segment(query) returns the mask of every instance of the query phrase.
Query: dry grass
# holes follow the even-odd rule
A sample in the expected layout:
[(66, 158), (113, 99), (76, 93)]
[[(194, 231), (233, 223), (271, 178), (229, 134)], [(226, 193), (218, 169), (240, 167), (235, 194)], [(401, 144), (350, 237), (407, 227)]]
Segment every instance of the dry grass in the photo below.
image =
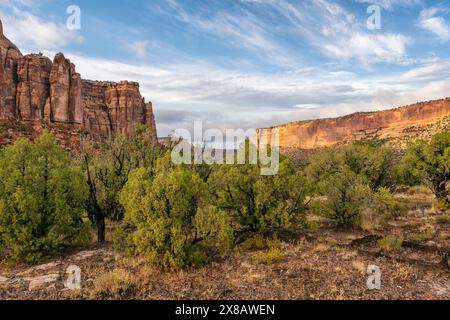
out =
[(91, 291), (91, 296), (95, 298), (110, 299), (121, 299), (127, 296), (133, 288), (134, 284), (133, 277), (131, 273), (125, 270), (121, 269), (115, 269), (115, 270), (105, 273), (100, 276), (94, 280), (94, 285)]
[(400, 251), (402, 247), (403, 239), (399, 237), (389, 235), (379, 240), (378, 243), (379, 247), (385, 251), (389, 252), (393, 252)]
[(401, 281), (402, 282), (409, 281), (413, 281), (417, 279), (418, 277), (418, 269), (413, 266), (409, 264), (405, 264), (395, 263), (393, 267), (397, 270), (396, 271), (393, 276), (393, 281), (397, 282)]
[(440, 231), (438, 234), (438, 239), (443, 240), (449, 240), (450, 238), (450, 233), (445, 231)]
[(436, 217), (436, 223), (439, 224), (449, 224), (450, 222), (450, 215), (446, 214), (445, 215), (441, 215)]
[(357, 260), (352, 262), (352, 267), (360, 273), (363, 274), (365, 274), (367, 270), (366, 267), (365, 263), (361, 261)]
[(435, 232), (434, 228), (432, 226), (428, 226), (415, 233), (411, 233), (409, 236), (412, 241), (419, 242), (423, 242), (428, 241), (434, 238)]
[(259, 264), (264, 264), (268, 265), (281, 262), (285, 260), (286, 256), (284, 252), (281, 249), (277, 248), (272, 248), (267, 251), (254, 253), (251, 257), (252, 261)]
[(419, 186), (413, 186), (408, 189), (407, 194), (412, 196), (423, 195), (433, 195), (430, 189), (426, 186), (422, 185), (417, 185)]
[(328, 251), (331, 247), (328, 243), (318, 243), (314, 248), (314, 252), (324, 252)]

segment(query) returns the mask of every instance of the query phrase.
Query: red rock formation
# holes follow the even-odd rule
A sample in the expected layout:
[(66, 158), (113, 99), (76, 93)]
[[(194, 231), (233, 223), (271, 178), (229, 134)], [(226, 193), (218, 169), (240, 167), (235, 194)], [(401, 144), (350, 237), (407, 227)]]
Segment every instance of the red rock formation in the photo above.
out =
[[(156, 127), (151, 103), (146, 103), (139, 91), (139, 83), (123, 81), (119, 83), (82, 80), (75, 67), (62, 53), (58, 53), (52, 61), (41, 54), (22, 55), (15, 45), (10, 42), (3, 34), (3, 29), (0, 20), (0, 123), (0, 127), (2, 131), (12, 135), (18, 134), (17, 127), (22, 129), (21, 135), (33, 137), (45, 127), (53, 133), (68, 147), (76, 148), (80, 142), (81, 136), (89, 137), (99, 142), (114, 137), (117, 133), (128, 134), (132, 130), (134, 125), (138, 123), (147, 125), (150, 129), (153, 140), (157, 141)], [(0, 135), (0, 145), (3, 139)]]
[(399, 139), (413, 136), (413, 132), (427, 131), (429, 125), (436, 123), (446, 117), (450, 116), (450, 99), (444, 99), (419, 103), (412, 105), (385, 111), (361, 113), (357, 113), (342, 117), (331, 119), (323, 119), (308, 121), (295, 122), (280, 126), (262, 129), (257, 129), (256, 144), (263, 144), (270, 140), (270, 137), (279, 136), (279, 146), (283, 148), (310, 149), (333, 146), (339, 144), (375, 137), (388, 140), (394, 138)]
[[(84, 124), (87, 130), (92, 133), (103, 138), (107, 138), (116, 133), (128, 134), (132, 130), (134, 123), (140, 123), (145, 124), (149, 127), (151, 132), (156, 132), (156, 126), (151, 102), (146, 103), (139, 92), (139, 84), (134, 82), (129, 82), (125, 81), (118, 83), (82, 80), (82, 108), (84, 111)], [(156, 139), (156, 134), (152, 136)]]
[(49, 78), (52, 65), (50, 59), (41, 55), (28, 55), (19, 59), (18, 60), (17, 71), (18, 77), (18, 81), (16, 99), (16, 105), (19, 119), (26, 120), (39, 120), (44, 118), (44, 106), (50, 94), (50, 85)]
[(17, 47), (3, 35), (3, 27), (0, 20), (0, 118), (7, 119), (13, 119), (17, 117), (16, 100), (16, 93), (18, 80), (17, 73), (17, 61), (23, 56)]
[(52, 122), (75, 123), (82, 123), (81, 96), (81, 77), (75, 70), (75, 65), (70, 62), (70, 60), (66, 59), (62, 53), (58, 53), (54, 59), (50, 75), (50, 109), (50, 119)]

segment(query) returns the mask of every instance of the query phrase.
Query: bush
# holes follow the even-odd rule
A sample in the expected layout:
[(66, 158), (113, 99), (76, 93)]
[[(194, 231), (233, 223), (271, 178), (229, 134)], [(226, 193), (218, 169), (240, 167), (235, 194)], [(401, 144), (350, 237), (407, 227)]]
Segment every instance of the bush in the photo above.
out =
[(441, 224), (446, 224), (450, 223), (450, 215), (442, 215), (437, 217), (436, 218), (436, 223)]
[(316, 202), (316, 208), (320, 214), (335, 221), (338, 226), (346, 227), (356, 225), (360, 222), (361, 215), (364, 209), (370, 202), (372, 198), (372, 193), (369, 187), (363, 181), (363, 180), (354, 173), (346, 169), (345, 171), (337, 173), (331, 176), (326, 180), (320, 182), (318, 188), (321, 194), (326, 197), (326, 200)]
[(80, 158), (86, 181), (89, 187), (89, 195), (86, 207), (92, 224), (97, 228), (97, 237), (99, 242), (105, 242), (105, 219), (109, 219), (117, 221), (122, 220), (124, 213), (124, 208), (119, 202), (119, 194), (127, 182), (131, 171), (136, 168), (141, 166), (146, 168), (151, 173), (160, 154), (159, 148), (155, 146), (147, 127), (143, 125), (136, 125), (128, 136), (119, 135), (114, 139), (112, 143), (106, 145), (100, 150), (87, 147), (84, 148)]
[(119, 229), (122, 235), (116, 238), (125, 239), (126, 245), (131, 252), (144, 256), (148, 261), (167, 270), (174, 270), (185, 266), (203, 264), (211, 254), (225, 251), (233, 240), (233, 234), (228, 222), (228, 217), (224, 212), (208, 204), (209, 197), (206, 183), (199, 176), (195, 171), (180, 166), (168, 169), (162, 166), (153, 179), (144, 167), (134, 171), (120, 196), (120, 201), (125, 209), (125, 217), (124, 224), (130, 232), (124, 232), (125, 228)]
[(80, 245), (90, 241), (90, 225), (82, 221), (85, 215), (84, 206), (87, 196), (87, 187), (84, 182), (83, 174), (71, 158), (48, 132), (44, 132), (34, 143), (27, 140), (19, 140), (2, 150), (0, 154), (0, 245), (8, 257), (17, 260), (35, 263), (43, 259), (47, 254), (51, 254), (65, 245)]
[(414, 180), (424, 183), (429, 186), (437, 198), (440, 204), (445, 208), (450, 207), (450, 166), (448, 165), (450, 162), (450, 132), (443, 132), (433, 136), (430, 142), (420, 140), (413, 143), (408, 146), (408, 152), (402, 160), (400, 165), (401, 169), (400, 174)]
[(316, 153), (310, 157), (306, 172), (308, 176), (314, 184), (327, 180), (337, 173), (348, 170), (364, 179), (373, 191), (377, 190), (381, 187), (390, 187), (395, 184), (394, 155), (393, 150), (387, 147), (381, 147), (372, 143), (362, 142), (357, 142), (338, 149), (324, 149)]
[(101, 275), (97, 278), (94, 281), (93, 289), (91, 291), (91, 295), (96, 298), (106, 299), (119, 299), (126, 298), (131, 292), (135, 284), (134, 285), (132, 274), (122, 269), (115, 269), (115, 270), (105, 273)]
[(357, 142), (343, 148), (343, 160), (346, 166), (353, 172), (358, 175), (365, 177), (371, 189), (375, 191), (382, 187), (390, 187), (395, 184), (394, 159), (394, 155), (393, 150), (387, 147), (379, 146), (371, 143)]
[(283, 251), (279, 248), (270, 248), (269, 250), (261, 252), (257, 252), (252, 255), (252, 261), (259, 264), (266, 264), (268, 265), (281, 262), (285, 259), (285, 255)]
[(309, 163), (306, 169), (306, 173), (311, 182), (316, 185), (321, 181), (326, 180), (333, 175), (341, 171), (344, 165), (344, 161), (342, 155), (338, 150), (330, 148), (325, 148), (313, 154), (309, 159)]
[(309, 183), (304, 174), (296, 170), (292, 162), (286, 159), (281, 161), (278, 174), (271, 176), (261, 176), (258, 165), (224, 165), (211, 175), (209, 184), (214, 196), (213, 203), (219, 208), (229, 214), (241, 230), (262, 233), (272, 233), (282, 229), (294, 229), (305, 225), (307, 204), (306, 198), (311, 188)]
[(435, 231), (433, 227), (430, 226), (422, 228), (419, 232), (413, 233), (412, 232), (409, 236), (412, 241), (417, 242), (421, 242), (428, 241), (434, 238), (435, 234)]
[(432, 195), (432, 193), (429, 187), (422, 185), (414, 185), (408, 189), (407, 194), (412, 196), (419, 195)]
[(378, 244), (382, 250), (389, 252), (394, 251), (400, 251), (402, 247), (403, 241), (404, 240), (400, 237), (390, 236), (390, 235), (378, 240)]
[(376, 209), (378, 213), (387, 216), (399, 217), (407, 213), (407, 207), (403, 205), (395, 199), (394, 195), (391, 193), (389, 189), (385, 188), (380, 188), (375, 195), (375, 203)]

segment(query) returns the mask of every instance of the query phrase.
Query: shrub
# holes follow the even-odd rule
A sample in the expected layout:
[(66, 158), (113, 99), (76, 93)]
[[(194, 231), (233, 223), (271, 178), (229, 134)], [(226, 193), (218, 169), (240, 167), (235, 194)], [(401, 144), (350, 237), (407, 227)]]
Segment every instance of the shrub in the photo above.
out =
[(395, 183), (394, 158), (394, 154), (393, 150), (387, 147), (379, 146), (373, 143), (361, 142), (357, 142), (338, 149), (324, 149), (316, 153), (310, 157), (306, 172), (311, 181), (316, 184), (330, 178), (337, 173), (348, 170), (365, 179), (367, 183), (374, 192), (381, 187), (392, 187)]
[(395, 199), (394, 195), (391, 193), (389, 189), (382, 187), (375, 194), (375, 203), (376, 211), (380, 214), (393, 216), (394, 217), (398, 217), (403, 215), (407, 212), (407, 208)]
[(428, 185), (436, 196), (439, 201), (444, 208), (450, 207), (450, 166), (448, 165), (450, 162), (450, 132), (443, 132), (433, 136), (430, 142), (420, 140), (413, 143), (408, 146), (408, 152), (402, 160), (401, 165), (404, 176), (409, 176)]
[(393, 150), (387, 147), (365, 142), (357, 142), (343, 148), (343, 160), (346, 166), (353, 172), (358, 175), (365, 177), (371, 189), (375, 191), (382, 187), (390, 187), (395, 184), (394, 159), (394, 155)]
[(417, 195), (425, 195), (432, 194), (430, 190), (431, 189), (426, 186), (422, 185), (414, 185), (408, 189), (407, 193), (412, 196)]
[(122, 269), (114, 269), (114, 270), (103, 274), (94, 280), (94, 284), (90, 294), (94, 297), (104, 299), (119, 299), (126, 298), (130, 294), (132, 290), (135, 285), (133, 281), (133, 276), (129, 272)]
[(450, 239), (450, 233), (448, 232), (442, 231), (438, 233), (438, 238), (441, 240), (446, 240)]
[(274, 247), (267, 250), (268, 251), (257, 252), (253, 254), (251, 258), (255, 263), (268, 265), (281, 262), (285, 259), (285, 255), (283, 251), (279, 248)]
[(364, 183), (362, 179), (352, 172), (348, 170), (344, 170), (331, 176), (326, 180), (320, 182), (318, 188), (321, 194), (326, 197), (326, 200), (316, 202), (316, 208), (320, 214), (335, 221), (338, 226), (348, 226), (355, 225), (359, 223), (364, 208), (369, 204), (372, 197), (372, 193), (369, 187)]
[(280, 248), (280, 241), (276, 238), (266, 238), (259, 234), (256, 234), (251, 237), (247, 239), (240, 245), (240, 249), (244, 251), (249, 250), (263, 250), (273, 248)]
[(429, 226), (422, 229), (418, 232), (412, 233), (409, 235), (410, 239), (415, 242), (422, 242), (430, 240), (434, 238), (435, 232), (434, 228), (430, 226)]
[(86, 181), (89, 187), (89, 195), (86, 207), (92, 224), (97, 228), (97, 237), (99, 242), (104, 242), (105, 238), (105, 219), (109, 219), (119, 221), (123, 218), (124, 213), (124, 209), (119, 200), (119, 194), (127, 182), (131, 171), (136, 168), (141, 166), (147, 168), (151, 174), (160, 155), (160, 150), (155, 146), (147, 127), (140, 125), (136, 125), (128, 136), (119, 135), (114, 139), (112, 143), (106, 145), (100, 150), (85, 147), (80, 158)]
[(217, 207), (226, 212), (241, 229), (261, 233), (272, 233), (282, 229), (293, 229), (305, 225), (307, 204), (306, 197), (310, 189), (310, 185), (303, 173), (297, 171), (292, 162), (286, 159), (280, 162), (278, 174), (271, 176), (261, 176), (258, 165), (238, 165), (234, 166), (224, 165), (211, 175), (209, 182), (210, 187), (213, 193), (213, 202)]
[(450, 215), (442, 215), (437, 217), (436, 218), (436, 223), (441, 224), (446, 224), (450, 223)]
[(382, 250), (389, 252), (394, 251), (400, 251), (402, 247), (403, 241), (404, 240), (400, 237), (393, 236), (389, 235), (379, 240), (378, 244)]
[(259, 234), (256, 234), (251, 237), (245, 240), (239, 247), (243, 250), (262, 250), (267, 248), (267, 239), (263, 237), (263, 236)]
[(313, 154), (309, 159), (309, 163), (305, 171), (308, 177), (313, 184), (316, 185), (321, 181), (326, 180), (333, 175), (341, 171), (344, 165), (344, 161), (342, 155), (338, 150), (330, 148), (325, 148)]
[(87, 187), (84, 182), (83, 174), (71, 158), (48, 132), (44, 132), (35, 142), (20, 139), (0, 152), (0, 244), (9, 258), (33, 263), (41, 261), (47, 254), (52, 253), (65, 245), (78, 245), (87, 243), (90, 239), (90, 226), (82, 220), (85, 214), (83, 209), (87, 196)]
[(233, 241), (233, 234), (228, 222), (228, 217), (224, 212), (208, 204), (209, 197), (206, 184), (195, 171), (180, 166), (172, 168), (168, 171), (162, 166), (153, 179), (145, 168), (139, 168), (132, 173), (128, 182), (120, 195), (120, 201), (125, 209), (125, 219), (124, 224), (130, 232), (126, 232), (120, 228), (122, 235), (117, 238), (125, 238), (126, 245), (132, 253), (143, 255), (150, 262), (167, 270), (172, 270), (191, 265), (197, 265), (205, 262), (211, 253), (219, 253), (225, 251)]
[(352, 262), (352, 266), (355, 270), (364, 275), (365, 275), (367, 271), (366, 264), (363, 262), (359, 260), (357, 260)]

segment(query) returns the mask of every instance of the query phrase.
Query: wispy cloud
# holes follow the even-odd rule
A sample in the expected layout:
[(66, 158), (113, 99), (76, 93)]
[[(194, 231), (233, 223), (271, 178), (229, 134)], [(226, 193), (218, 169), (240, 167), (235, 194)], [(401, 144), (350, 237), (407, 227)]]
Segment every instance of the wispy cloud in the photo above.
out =
[(252, 74), (222, 69), (208, 64), (190, 65), (179, 64), (163, 68), (150, 65), (129, 64), (111, 60), (94, 59), (89, 57), (67, 54), (77, 66), (77, 70), (86, 78), (119, 81), (125, 79), (137, 81), (141, 84), (141, 91), (146, 98), (153, 101), (160, 135), (167, 135), (175, 128), (190, 128), (195, 120), (204, 120), (205, 127), (228, 128), (251, 128), (281, 124), (294, 121), (343, 115), (357, 111), (373, 111), (446, 96), (450, 90), (450, 61), (437, 59), (431, 60), (409, 70), (389, 76), (376, 75), (363, 77), (343, 70), (305, 70), (301, 72), (282, 72), (274, 74), (252, 73)]
[(270, 32), (272, 27), (265, 22), (250, 11), (241, 8), (234, 12), (227, 10), (219, 10), (213, 13), (207, 12), (202, 13), (200, 12), (192, 13), (186, 10), (183, 5), (175, 0), (168, 0), (169, 5), (175, 13), (175, 17), (180, 21), (187, 24), (197, 30), (206, 34), (210, 34), (221, 39), (227, 43), (237, 48), (250, 50), (256, 55), (267, 59), (268, 64), (273, 64), (285, 67), (292, 67), (296, 65), (296, 59), (293, 53), (287, 48), (279, 44), (273, 37)]
[[(22, 9), (23, 6), (27, 7), (31, 7), (31, 2), (27, 0), (8, 0), (0, 3), (0, 16), (3, 22), (5, 32), (12, 41), (25, 51), (40, 50), (43, 48), (50, 50), (59, 50), (67, 46), (72, 43), (79, 43), (83, 42), (83, 38), (77, 30), (69, 30), (64, 23), (60, 23), (52, 21), (47, 21), (31, 13), (27, 10)], [(7, 8), (8, 12), (1, 10)]]
[(152, 47), (157, 47), (157, 44), (151, 41), (145, 40), (135, 40), (137, 41), (132, 41), (128, 46), (128, 51), (134, 56), (139, 59), (144, 59), (148, 57), (149, 51)]
[(267, 0), (259, 0), (256, 5), (269, 6), (278, 12), (294, 26), (293, 30), (303, 36), (323, 54), (330, 58), (340, 61), (348, 62), (354, 60), (366, 66), (379, 63), (400, 64), (409, 64), (410, 60), (407, 55), (407, 46), (413, 41), (408, 37), (399, 33), (381, 32), (376, 33), (367, 29), (365, 23), (359, 22), (355, 16), (337, 3), (325, 0), (308, 0), (300, 2), (295, 6), (286, 0), (273, 1)]
[(450, 27), (442, 16), (437, 16), (437, 14), (448, 11), (440, 7), (431, 7), (421, 11), (420, 14), (417, 25), (421, 28), (430, 32), (434, 34), (441, 40), (445, 42), (450, 41)]
[(361, 3), (374, 4), (379, 6), (384, 9), (388, 10), (392, 10), (397, 7), (408, 7), (422, 4), (423, 0), (354, 0), (357, 2)]
[[(111, 30), (105, 26), (99, 36), (116, 45), (121, 43), (126, 57), (108, 55), (109, 59), (93, 58), (102, 54), (97, 51), (81, 54), (82, 50), (76, 47), (66, 54), (76, 65), (83, 78), (115, 81), (130, 80), (139, 82), (144, 96), (153, 102), (160, 135), (166, 135), (176, 128), (190, 128), (194, 120), (203, 120), (206, 127), (230, 128), (235, 127), (249, 128), (269, 126), (294, 121), (343, 115), (357, 111), (378, 110), (420, 101), (445, 97), (450, 91), (450, 59), (411, 60), (408, 49), (416, 43), (399, 29), (392, 31), (368, 31), (364, 20), (360, 22), (350, 8), (344, 6), (344, 1), (335, 2), (327, 0), (248, 0), (234, 1), (231, 7), (223, 5), (213, 10), (190, 8), (180, 1), (169, 0), (170, 22), (175, 24), (177, 28), (166, 33), (174, 38), (173, 47), (181, 52), (169, 61), (170, 44), (157, 42), (142, 31), (132, 33), (121, 26)], [(70, 33), (58, 22), (24, 10), (16, 10), (4, 15), (0, 2), (0, 13), (5, 22), (5, 31), (21, 48), (39, 50), (48, 49), (50, 57), (62, 47), (74, 41), (81, 41), (79, 33)], [(180, 44), (187, 38), (205, 42), (205, 47), (216, 43), (215, 52), (228, 47), (237, 52), (236, 59), (227, 64), (215, 64), (212, 57), (187, 50)], [(416, 5), (417, 1), (367, 1), (367, 3), (378, 3), (390, 10), (396, 6)], [(396, 65), (387, 72), (370, 72), (378, 63)], [(443, 11), (423, 11), (424, 21), (438, 17)], [(257, 60), (254, 69), (243, 67), (243, 60)], [(311, 64), (302, 62), (303, 57), (313, 57)], [(267, 65), (281, 66), (268, 71), (263, 68)], [(414, 26), (419, 9), (409, 23)], [(183, 33), (180, 38), (172, 35), (181, 29)], [(154, 51), (159, 51), (158, 59), (153, 59)], [(368, 67), (359, 72), (361, 66)]]

